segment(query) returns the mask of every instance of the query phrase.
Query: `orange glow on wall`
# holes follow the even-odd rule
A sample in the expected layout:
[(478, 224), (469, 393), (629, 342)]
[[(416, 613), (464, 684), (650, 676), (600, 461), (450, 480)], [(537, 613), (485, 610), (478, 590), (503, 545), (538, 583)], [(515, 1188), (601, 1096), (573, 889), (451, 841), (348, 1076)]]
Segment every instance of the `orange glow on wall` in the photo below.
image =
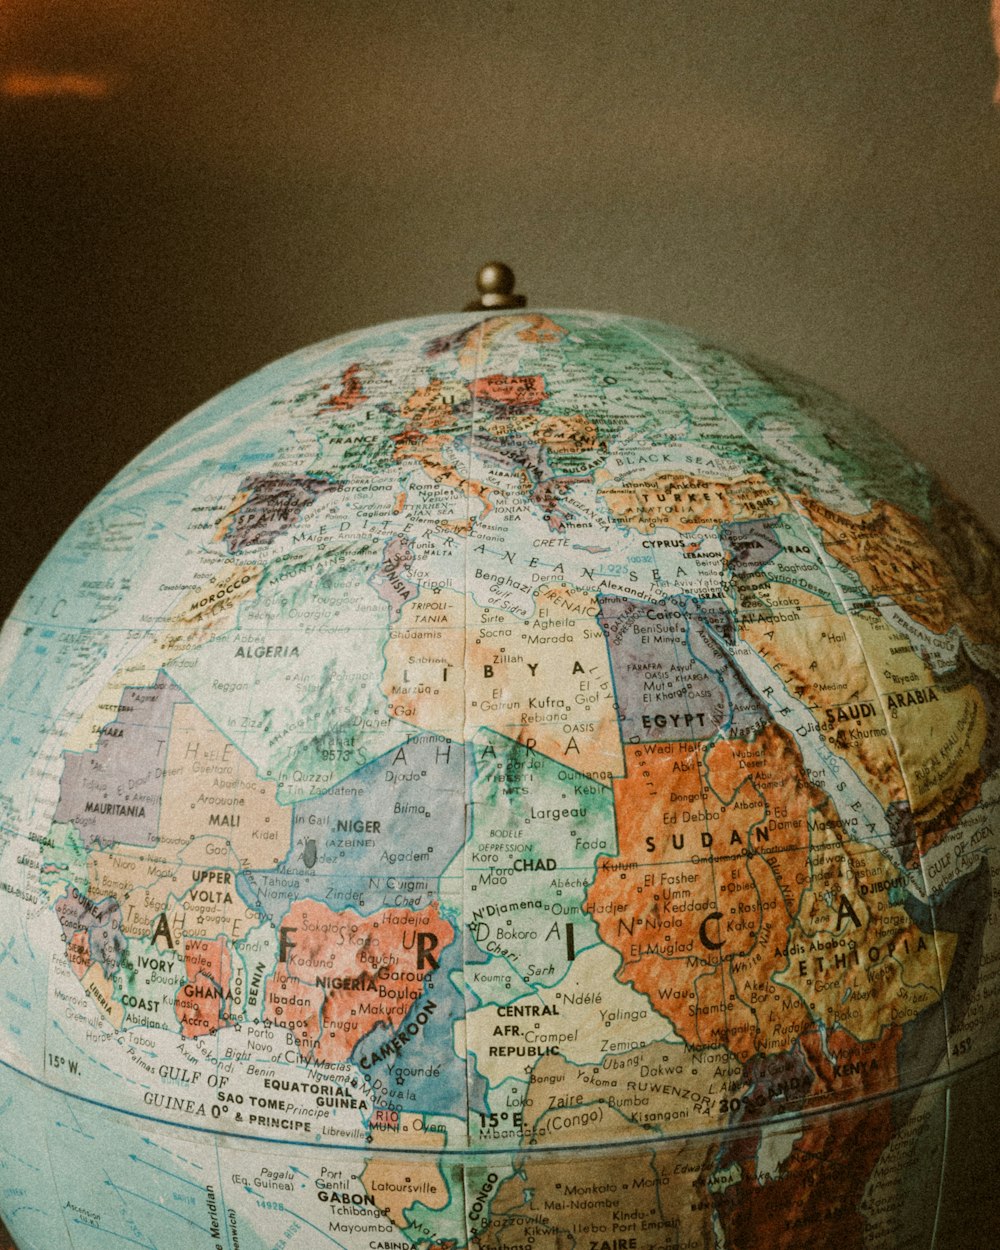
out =
[(106, 75), (68, 71), (64, 72), (51, 72), (28, 69), (16, 69), (6, 72), (0, 80), (0, 94), (10, 98), (25, 99), (63, 97), (75, 97), (83, 99), (99, 99), (109, 95), (114, 85), (112, 78)]

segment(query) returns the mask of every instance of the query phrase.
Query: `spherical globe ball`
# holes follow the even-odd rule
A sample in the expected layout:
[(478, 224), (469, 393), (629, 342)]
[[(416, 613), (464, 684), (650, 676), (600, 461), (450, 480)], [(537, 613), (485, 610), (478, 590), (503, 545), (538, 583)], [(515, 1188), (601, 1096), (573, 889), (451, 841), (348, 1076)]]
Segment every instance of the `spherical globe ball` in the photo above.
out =
[(555, 311), (436, 317), (381, 326), (308, 348), (240, 383), (171, 429), (121, 473), (67, 532), (20, 600), (1, 638), (0, 1208), (24, 1250), (389, 1248), (511, 1250), (930, 1246), (954, 1081), (996, 1053), (1000, 925), (995, 898), (1000, 688), (997, 552), (968, 512), (868, 422), (819, 389), (652, 321)]

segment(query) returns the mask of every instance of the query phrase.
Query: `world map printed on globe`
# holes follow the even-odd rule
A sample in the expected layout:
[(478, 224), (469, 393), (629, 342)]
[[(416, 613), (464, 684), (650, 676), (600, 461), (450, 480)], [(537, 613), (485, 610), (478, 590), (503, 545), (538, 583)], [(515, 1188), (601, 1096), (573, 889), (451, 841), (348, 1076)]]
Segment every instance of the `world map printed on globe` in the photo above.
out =
[(23, 1249), (455, 1250), (930, 1246), (946, 1144), (949, 1081), (995, 1054), (1000, 932), (996, 887), (1000, 677), (997, 553), (975, 519), (866, 420), (818, 389), (654, 322), (580, 311), (434, 317), (373, 328), (306, 349), (240, 383), (167, 432), (115, 479), (68, 531), (21, 598), (0, 640), (0, 1210)]

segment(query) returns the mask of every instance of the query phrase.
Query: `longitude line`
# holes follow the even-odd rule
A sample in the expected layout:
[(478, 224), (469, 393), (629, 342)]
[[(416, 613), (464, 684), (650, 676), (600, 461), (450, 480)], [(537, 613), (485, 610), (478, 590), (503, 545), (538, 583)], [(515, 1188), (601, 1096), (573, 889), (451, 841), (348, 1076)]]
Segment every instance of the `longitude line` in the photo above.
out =
[[(471, 494), (468, 487), (465, 492), (465, 508), (466, 524), (463, 537), (462, 632), (462, 726), (464, 831), (462, 885), (461, 889), (462, 965), (463, 1042), (465, 1054), (465, 1132), (467, 1145), (471, 1147), (472, 1137), (471, 1079), (468, 1028), (468, 988), (466, 980), (467, 962), (465, 952), (470, 933), (467, 915), (467, 891), (469, 868), (469, 844), (472, 828), (474, 802), (472, 788), (476, 772), (470, 763), (471, 742), (470, 737), (468, 661), (469, 594), (470, 568), (469, 538), (471, 530)], [(466, 484), (471, 483), (471, 478), (478, 412), (476, 387), (482, 368), (487, 319), (483, 317), (478, 324), (475, 359), (473, 364), (469, 421), (469, 434), (466, 458)], [(466, 1244), (471, 1238), (468, 1192), (468, 1160), (459, 1161), (462, 1215)]]

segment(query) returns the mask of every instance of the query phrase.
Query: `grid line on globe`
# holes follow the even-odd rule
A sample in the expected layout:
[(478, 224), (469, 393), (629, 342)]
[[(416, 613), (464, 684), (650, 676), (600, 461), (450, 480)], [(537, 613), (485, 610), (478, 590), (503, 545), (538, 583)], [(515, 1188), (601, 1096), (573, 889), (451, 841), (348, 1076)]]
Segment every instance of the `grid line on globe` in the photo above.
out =
[(178, 423), (118, 475), (67, 532), (24, 593), (0, 637), (0, 1210), (22, 1249), (293, 1250), (329, 1243), (345, 1250), (488, 1250), (932, 1247), (946, 1153), (950, 1089), (995, 1058), (1000, 935), (996, 873), (1000, 681), (997, 550), (975, 517), (870, 422), (818, 387), (654, 321), (584, 311), (508, 311), (398, 321), (318, 344), (267, 367)]

